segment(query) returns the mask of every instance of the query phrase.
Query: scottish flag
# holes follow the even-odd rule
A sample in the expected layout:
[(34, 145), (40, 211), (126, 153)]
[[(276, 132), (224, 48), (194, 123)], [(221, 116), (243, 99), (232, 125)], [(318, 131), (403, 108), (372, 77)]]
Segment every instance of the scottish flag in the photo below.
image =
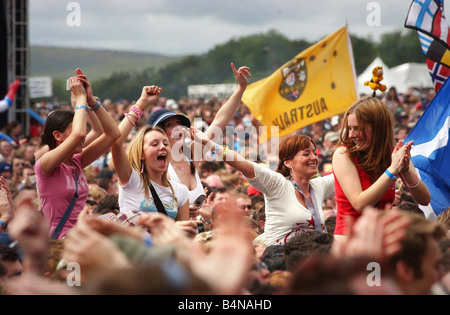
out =
[(444, 84), (406, 138), (405, 142), (412, 140), (414, 141), (411, 151), (411, 159), (420, 177), (429, 189), (431, 196), (431, 207), (437, 216), (450, 206), (450, 149), (448, 145), (450, 122), (450, 83), (447, 79)]

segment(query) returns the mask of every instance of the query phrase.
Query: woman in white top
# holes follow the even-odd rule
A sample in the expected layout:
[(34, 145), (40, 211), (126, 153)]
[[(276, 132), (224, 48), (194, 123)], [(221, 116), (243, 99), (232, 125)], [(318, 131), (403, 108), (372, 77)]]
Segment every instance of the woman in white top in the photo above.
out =
[[(142, 115), (144, 110), (158, 100), (162, 88), (154, 86), (145, 86), (142, 91), (141, 96), (136, 104), (132, 106), (119, 126), (121, 137), (111, 148), (112, 158), (119, 181), (119, 203), (121, 214), (132, 211), (155, 212), (164, 212), (176, 221), (184, 222), (189, 233), (195, 233), (195, 223), (189, 223), (189, 213), (188, 190), (184, 185), (174, 181), (169, 181), (167, 176), (169, 163), (171, 156), (171, 149), (169, 140), (161, 128), (152, 126), (146, 126), (140, 129), (129, 144), (126, 153), (123, 146), (124, 141), (133, 127)], [(154, 194), (158, 196), (164, 208), (158, 207)], [(150, 192), (153, 187), (155, 192)]]
[(279, 165), (276, 172), (244, 159), (241, 155), (225, 146), (220, 146), (209, 139), (205, 134), (195, 129), (193, 136), (195, 135), (195, 141), (200, 141), (211, 148), (214, 156), (222, 157), (225, 162), (243, 173), (250, 184), (264, 194), (266, 219), (264, 237), (265, 245), (284, 244), (292, 237), (306, 230), (325, 230), (322, 206), (324, 200), (334, 196), (334, 175), (323, 176), (317, 176), (319, 160), (317, 154), (317, 148), (315, 143), (309, 136), (295, 135), (286, 139), (280, 144), (279, 153)]

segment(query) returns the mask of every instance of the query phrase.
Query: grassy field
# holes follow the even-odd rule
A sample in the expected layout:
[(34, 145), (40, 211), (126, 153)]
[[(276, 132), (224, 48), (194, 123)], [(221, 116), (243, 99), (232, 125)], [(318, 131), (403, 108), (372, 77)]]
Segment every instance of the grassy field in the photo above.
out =
[(91, 81), (108, 77), (114, 72), (129, 71), (135, 71), (139, 72), (150, 67), (158, 68), (172, 62), (179, 60), (184, 57), (172, 57), (147, 53), (125, 52), (120, 51), (94, 50), (78, 48), (44, 47), (42, 46), (32, 46), (30, 50), (30, 76), (49, 76), (55, 79), (65, 79), (75, 74), (74, 70), (78, 67), (86, 73)]

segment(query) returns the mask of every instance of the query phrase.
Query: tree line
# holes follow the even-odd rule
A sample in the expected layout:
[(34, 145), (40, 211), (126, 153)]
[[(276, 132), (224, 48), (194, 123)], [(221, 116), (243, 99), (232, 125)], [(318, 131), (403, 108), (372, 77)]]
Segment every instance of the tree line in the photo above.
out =
[[(205, 54), (199, 55), (189, 55), (178, 61), (157, 69), (151, 67), (139, 72), (129, 72), (125, 71), (115, 72), (109, 77), (92, 82), (96, 93), (102, 99), (109, 98), (115, 101), (121, 99), (133, 100), (139, 95), (143, 84), (153, 84), (163, 87), (163, 97), (178, 99), (187, 95), (187, 89), (188, 85), (205, 84), (234, 83), (235, 79), (230, 68), (230, 62), (234, 62), (236, 66), (246, 65), (251, 68), (252, 77), (250, 83), (269, 76), (276, 69), (314, 43), (301, 39), (292, 41), (277, 31), (273, 30), (266, 33), (257, 34), (238, 38), (233, 38), (227, 42), (216, 46)], [(379, 41), (354, 35), (350, 35), (352, 44), (356, 71), (358, 76), (377, 56), (382, 58), (388, 67), (393, 67), (406, 62), (415, 62), (424, 63), (425, 61), (416, 32), (411, 30), (400, 30), (383, 34)], [(68, 99), (65, 89), (66, 81), (55, 80), (53, 89), (55, 98), (62, 100)]]

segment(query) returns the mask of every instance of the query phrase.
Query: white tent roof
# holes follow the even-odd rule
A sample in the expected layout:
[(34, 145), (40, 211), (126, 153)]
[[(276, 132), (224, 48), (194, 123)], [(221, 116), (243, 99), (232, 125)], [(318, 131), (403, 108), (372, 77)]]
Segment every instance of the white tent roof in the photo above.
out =
[(392, 78), (392, 81), (398, 92), (402, 93), (407, 91), (410, 87), (425, 88), (433, 88), (432, 80), (427, 67), (426, 64), (414, 63), (406, 63), (395, 67), (390, 70), (390, 74)]
[[(389, 69), (378, 56), (366, 69), (361, 75), (359, 75), (357, 80), (358, 84), (358, 93), (370, 95), (373, 93), (369, 86), (365, 86), (363, 82), (369, 81), (372, 77), (372, 70), (377, 66), (382, 66), (384, 72), (381, 84), (387, 85), (387, 91), (391, 86), (395, 87), (398, 93), (403, 93), (407, 92), (408, 88), (414, 87), (421, 88), (432, 88), (433, 86), (431, 78), (426, 64), (414, 63), (406, 63)], [(381, 93), (379, 90), (377, 94)]]

